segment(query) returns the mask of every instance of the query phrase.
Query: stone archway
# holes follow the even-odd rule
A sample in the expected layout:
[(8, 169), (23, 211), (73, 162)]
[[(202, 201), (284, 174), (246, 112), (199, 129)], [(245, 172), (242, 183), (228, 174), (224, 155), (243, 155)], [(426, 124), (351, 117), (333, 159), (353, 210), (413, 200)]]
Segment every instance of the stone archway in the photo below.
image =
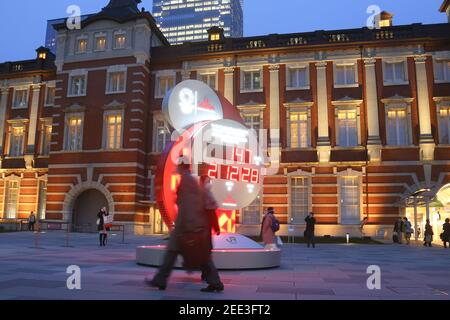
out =
[(88, 189), (80, 194), (76, 199), (73, 207), (72, 222), (73, 230), (77, 232), (96, 232), (96, 226), (97, 214), (100, 209), (104, 207), (108, 207), (108, 203), (106, 197), (99, 191), (95, 189)]
[[(106, 206), (110, 214), (114, 214), (114, 201), (112, 196), (108, 189), (103, 184), (96, 182), (85, 182), (75, 186), (66, 194), (63, 205), (63, 215), (64, 221), (72, 223), (81, 221), (75, 217), (75, 210), (94, 211), (94, 217), (102, 206)], [(92, 207), (84, 207), (79, 205), (83, 202), (83, 199), (89, 203), (92, 202)], [(88, 192), (86, 195), (83, 194), (88, 191), (91, 191), (90, 196)], [(79, 203), (77, 203), (80, 196), (82, 197)], [(96, 217), (93, 222), (96, 223)]]

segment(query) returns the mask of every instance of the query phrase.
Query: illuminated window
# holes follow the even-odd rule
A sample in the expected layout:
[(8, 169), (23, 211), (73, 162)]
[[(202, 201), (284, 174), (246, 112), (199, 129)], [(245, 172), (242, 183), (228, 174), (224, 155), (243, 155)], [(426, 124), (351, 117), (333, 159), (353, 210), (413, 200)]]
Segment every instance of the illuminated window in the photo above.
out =
[(339, 65), (335, 65), (335, 85), (354, 85), (356, 82), (356, 73), (357, 71), (356, 64), (345, 64)]
[(82, 141), (83, 133), (82, 135), (83, 127), (83, 118), (82, 114), (66, 114), (65, 139), (65, 151), (78, 151), (82, 149)]
[(41, 147), (40, 154), (43, 156), (48, 156), (50, 153), (51, 144), (52, 132), (52, 126), (51, 121), (46, 121), (42, 124), (41, 135)]
[(9, 219), (16, 219), (17, 217), (18, 202), (19, 188), (19, 181), (17, 180), (7, 180), (5, 184), (6, 185), (5, 196), (4, 218)]
[(86, 94), (86, 75), (77, 75), (75, 76), (71, 76), (69, 82), (69, 96), (82, 96)]
[(214, 41), (219, 41), (220, 39), (220, 34), (216, 33), (218, 34), (211, 34), (211, 39), (209, 40)]
[(210, 74), (201, 74), (200, 76), (200, 80), (209, 86), (213, 89), (217, 88), (216, 87), (216, 74), (214, 73)]
[(98, 35), (100, 36), (96, 36), (95, 41), (95, 51), (105, 51), (106, 49), (106, 37), (102, 35)]
[(55, 96), (56, 88), (54, 87), (47, 87), (46, 90), (46, 96), (45, 105), (48, 106), (53, 106), (55, 102)]
[(435, 64), (434, 68), (435, 72), (435, 80), (437, 81), (446, 82), (450, 82), (450, 60), (435, 60)]
[(338, 131), (337, 135), (338, 137), (337, 142), (339, 146), (344, 147), (354, 147), (358, 145), (357, 119), (357, 115), (355, 110), (339, 110), (337, 116), (337, 131)]
[(339, 181), (340, 211), (341, 224), (360, 224), (360, 190), (359, 177), (355, 176), (347, 176), (345, 177), (340, 177)]
[(27, 89), (17, 89), (15, 90), (14, 91), (14, 100), (13, 107), (14, 109), (18, 109), (27, 108), (28, 106), (28, 94), (29, 90)]
[(126, 36), (123, 34), (116, 34), (114, 37), (114, 49), (124, 49), (126, 45)]
[(106, 135), (104, 143), (104, 147), (107, 149), (117, 149), (121, 148), (122, 138), (122, 113), (115, 112), (111, 113), (107, 113), (105, 116), (105, 135)]
[(443, 144), (450, 144), (450, 107), (441, 107), (439, 111), (439, 135), (440, 143)]
[(290, 148), (305, 148), (309, 147), (309, 127), (308, 114), (305, 112), (289, 112), (289, 144)]
[(84, 39), (78, 39), (77, 42), (77, 53), (82, 54), (80, 53), (85, 53), (87, 52), (88, 40), (83, 38)]
[(406, 62), (405, 61), (402, 61), (398, 62), (384, 62), (384, 70), (383, 68), (384, 76), (384, 82), (387, 84), (402, 84), (406, 82), (407, 80)]
[(392, 109), (387, 112), (387, 141), (388, 145), (395, 146), (404, 146), (409, 144), (409, 134), (407, 121), (407, 113), (405, 109)]
[(305, 88), (309, 87), (309, 83), (308, 68), (306, 67), (299, 67), (297, 68), (289, 68), (289, 73), (288, 71), (289, 77), (289, 88)]
[(125, 92), (125, 88), (126, 76), (125, 72), (109, 72), (108, 74), (108, 78), (107, 93), (121, 93)]
[(24, 125), (12, 125), (10, 129), (10, 137), (9, 156), (12, 157), (22, 157), (24, 152), (24, 145), (25, 129)]
[(259, 90), (262, 88), (261, 73), (259, 70), (257, 71), (245, 71), (241, 74), (243, 74), (243, 79), (242, 86), (243, 90), (250, 91), (255, 90)]
[(304, 218), (305, 219), (309, 212), (310, 202), (309, 198), (310, 192), (310, 179), (306, 177), (295, 177), (290, 179), (290, 215), (291, 223), (296, 224), (305, 224)]
[(157, 98), (161, 98), (165, 96), (168, 91), (172, 89), (175, 85), (175, 76), (157, 76), (156, 87), (156, 96)]

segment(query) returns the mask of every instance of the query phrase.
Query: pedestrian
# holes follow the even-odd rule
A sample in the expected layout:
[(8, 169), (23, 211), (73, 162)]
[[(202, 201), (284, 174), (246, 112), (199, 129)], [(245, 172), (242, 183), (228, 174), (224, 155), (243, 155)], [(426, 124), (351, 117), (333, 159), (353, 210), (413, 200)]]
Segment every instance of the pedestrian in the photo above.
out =
[(402, 229), (403, 223), (401, 218), (399, 217), (396, 221), (394, 225), (393, 236), (393, 242), (401, 244), (402, 242)]
[[(167, 286), (167, 282), (179, 254), (187, 255), (187, 252), (183, 252), (181, 248), (185, 247), (185, 238), (190, 235), (197, 235), (206, 241), (208, 241), (207, 233), (211, 233), (209, 218), (205, 215), (205, 206), (202, 189), (196, 179), (191, 175), (190, 166), (188, 160), (182, 157), (177, 168), (177, 172), (181, 177), (179, 186), (177, 192), (177, 198), (176, 203), (178, 207), (178, 213), (174, 227), (171, 233), (166, 253), (162, 264), (157, 273), (152, 280), (146, 280), (150, 286), (165, 290)], [(200, 269), (205, 272), (208, 287), (201, 289), (202, 292), (220, 292), (224, 290), (224, 286), (220, 279), (218, 272), (213, 263), (210, 256)], [(202, 252), (201, 254), (208, 254)]]
[(107, 237), (109, 229), (109, 227), (106, 221), (106, 220), (109, 215), (105, 207), (104, 207), (98, 212), (97, 217), (97, 228), (99, 232), (99, 238), (100, 246), (106, 246), (107, 241)]
[(365, 218), (361, 221), (360, 226), (359, 228), (361, 233), (361, 237), (364, 238), (364, 230), (365, 226), (368, 222), (368, 217), (363, 217)]
[[(200, 176), (200, 185), (202, 188), (205, 206), (205, 213), (208, 218), (208, 230), (212, 230), (218, 237), (221, 233), (218, 218), (216, 211), (218, 209), (218, 205), (211, 191), (212, 183), (211, 185), (211, 180), (209, 176)], [(213, 248), (212, 233), (208, 231), (207, 237), (208, 235), (208, 244), (211, 251)], [(203, 269), (201, 277), (202, 281), (207, 281), (207, 270)]]
[(261, 227), (261, 236), (266, 249), (271, 249), (269, 250), (277, 249), (275, 232), (274, 229), (276, 228), (275, 225), (277, 222), (274, 215), (274, 209), (273, 207), (269, 207), (263, 219)]
[(443, 225), (443, 232), (441, 236), (441, 240), (443, 241), (444, 247), (445, 248), (447, 248), (447, 243), (449, 243), (449, 248), (450, 246), (450, 219), (446, 217), (445, 222)]
[(29, 231), (30, 231), (34, 232), (35, 228), (34, 228), (36, 221), (36, 217), (33, 211), (31, 211), (31, 212), (28, 219), (28, 227)]
[(428, 218), (426, 221), (424, 236), (424, 246), (427, 246), (432, 247), (433, 236), (434, 234), (432, 227), (430, 224), (430, 220)]
[(406, 233), (404, 233), (407, 245), (411, 244), (410, 243), (411, 236), (413, 232), (412, 226), (410, 221), (409, 221), (407, 217), (404, 217), (403, 220), (404, 220), (403, 225), (405, 232)]
[(314, 213), (312, 212), (311, 211), (305, 219), (306, 224), (305, 235), (304, 233), (306, 240), (308, 249), (312, 244), (313, 249), (314, 247), (315, 249), (315, 228), (316, 220), (314, 217)]

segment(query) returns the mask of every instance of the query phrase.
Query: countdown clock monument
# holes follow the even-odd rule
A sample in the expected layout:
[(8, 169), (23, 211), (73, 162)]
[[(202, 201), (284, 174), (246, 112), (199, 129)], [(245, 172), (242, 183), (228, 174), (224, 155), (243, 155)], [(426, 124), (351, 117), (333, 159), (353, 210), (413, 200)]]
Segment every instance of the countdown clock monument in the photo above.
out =
[[(211, 179), (211, 190), (219, 206), (217, 213), (222, 234), (213, 238), (213, 259), (218, 269), (249, 269), (279, 267), (281, 257), (280, 250), (266, 250), (263, 246), (248, 238), (236, 233), (236, 215), (237, 211), (250, 205), (261, 193), (265, 168), (263, 152), (260, 147), (256, 132), (246, 127), (237, 109), (228, 101), (202, 82), (194, 80), (188, 80), (180, 83), (167, 94), (163, 102), (163, 112), (166, 119), (175, 130), (172, 143), (167, 146), (159, 162), (155, 179), (157, 201), (164, 223), (172, 230), (177, 215), (176, 198), (179, 177), (175, 170), (180, 157), (189, 162), (194, 176), (208, 175)], [(143, 246), (137, 248), (137, 263), (145, 265), (158, 266), (162, 264), (165, 246)], [(176, 265), (181, 266), (181, 259)]]

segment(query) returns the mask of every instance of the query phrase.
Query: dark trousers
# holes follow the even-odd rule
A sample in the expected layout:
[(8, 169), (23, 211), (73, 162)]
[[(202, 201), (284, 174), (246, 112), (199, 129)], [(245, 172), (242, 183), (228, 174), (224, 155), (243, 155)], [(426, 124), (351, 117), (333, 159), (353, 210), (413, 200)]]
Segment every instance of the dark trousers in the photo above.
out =
[(28, 227), (29, 231), (33, 231), (34, 233), (34, 227), (35, 223), (31, 222), (29, 222)]
[[(179, 253), (178, 251), (167, 251), (165, 255), (164, 261), (158, 272), (154, 278), (153, 281), (159, 285), (166, 286), (168, 279), (170, 276), (174, 266)], [(214, 286), (220, 285), (221, 283), (220, 277), (216, 268), (212, 260), (208, 260), (210, 261), (200, 269), (205, 273), (207, 284)]]
[(315, 236), (314, 231), (309, 230), (305, 232), (305, 236), (308, 248), (312, 245), (314, 249), (315, 247)]

